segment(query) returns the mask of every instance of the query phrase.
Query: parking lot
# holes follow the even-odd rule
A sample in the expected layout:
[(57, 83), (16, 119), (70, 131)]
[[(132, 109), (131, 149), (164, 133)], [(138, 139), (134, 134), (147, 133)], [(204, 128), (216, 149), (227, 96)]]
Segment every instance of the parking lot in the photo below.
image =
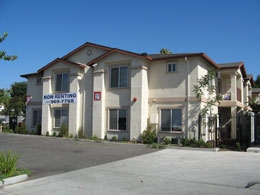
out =
[(22, 135), (0, 134), (0, 148), (17, 150), (22, 155), (19, 165), (24, 165), (32, 170), (33, 174), (28, 181), (0, 188), (0, 195), (10, 194), (23, 195), (34, 194), (41, 195), (54, 194), (52, 195), (69, 194), (77, 194), (81, 195), (90, 194), (100, 195), (107, 194), (119, 195), (124, 194), (184, 194), (237, 195), (260, 195), (260, 153), (234, 152), (229, 151), (221, 152), (216, 152), (201, 150), (190, 150), (176, 149), (155, 150), (139, 144), (98, 143), (40, 136), (28, 136)]
[(16, 151), (21, 155), (19, 162), (19, 167), (25, 167), (31, 170), (32, 174), (29, 178), (30, 180), (46, 176), (48, 176), (71, 171), (111, 162), (136, 156), (156, 151), (143, 145), (135, 144), (109, 143), (101, 143), (86, 141), (75, 141), (74, 139), (58, 138), (42, 136), (23, 135), (15, 134), (8, 134), (0, 133), (0, 149), (8, 150), (9, 149)]

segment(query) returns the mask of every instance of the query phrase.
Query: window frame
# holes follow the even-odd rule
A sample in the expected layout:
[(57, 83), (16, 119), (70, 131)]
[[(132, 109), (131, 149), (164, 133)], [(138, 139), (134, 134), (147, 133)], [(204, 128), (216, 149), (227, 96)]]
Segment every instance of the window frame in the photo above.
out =
[[(55, 90), (53, 91), (60, 93), (69, 92), (70, 88), (70, 76), (69, 71), (59, 71), (61, 72), (56, 72), (55, 75), (55, 87), (54, 85)], [(64, 78), (63, 78), (65, 74), (68, 75), (67, 81), (67, 85), (66, 89), (62, 89), (66, 87), (63, 86), (64, 82)], [(58, 91), (57, 87), (58, 83), (57, 84), (58, 80), (58, 75), (61, 75), (62, 76), (60, 86), (59, 85), (60, 89)]]
[[(62, 117), (62, 112), (65, 111), (67, 112), (67, 117), (66, 115), (67, 119), (66, 117), (66, 123), (65, 123), (68, 127), (69, 121), (69, 108), (67, 107), (56, 107), (58, 108), (53, 108), (53, 127), (54, 129), (58, 129), (61, 128), (63, 122), (62, 119), (63, 115)], [(60, 119), (59, 123), (59, 126), (56, 126), (56, 111), (60, 111), (61, 112), (60, 114), (59, 121)]]
[[(128, 108), (108, 108), (108, 131), (126, 132), (128, 132), (128, 125), (129, 119)], [(119, 116), (120, 118), (120, 111), (125, 111), (125, 125), (124, 123), (125, 129), (120, 129), (120, 121), (118, 120), (120, 120)], [(116, 126), (118, 127), (114, 128), (111, 128), (111, 112), (112, 110), (116, 111)]]
[[(38, 124), (42, 124), (42, 109), (38, 108), (39, 109), (32, 109), (32, 117), (31, 126), (32, 128), (36, 128)], [(35, 119), (34, 114), (36, 111), (37, 113), (36, 122), (34, 125), (34, 117)], [(40, 117), (39, 115), (40, 112)]]
[[(127, 65), (118, 65), (116, 66), (111, 66), (110, 68), (110, 72), (109, 70), (110, 74), (109, 78), (110, 80), (109, 85), (110, 89), (121, 89), (128, 88), (129, 86), (129, 66)], [(113, 86), (112, 80), (113, 82), (112, 75), (112, 70), (114, 69), (118, 69), (117, 76), (117, 82), (116, 86)], [(121, 73), (121, 69), (124, 69), (122, 68), (126, 68), (126, 77), (125, 81), (123, 81), (121, 79), (122, 74)], [(123, 86), (120, 85), (124, 83), (124, 82), (127, 84)]]
[[(173, 73), (177, 72), (176, 68), (177, 68), (176, 62), (168, 62), (166, 65), (166, 72), (169, 73)], [(170, 70), (169, 68), (170, 65)]]
[[(160, 108), (160, 132), (183, 132), (183, 109), (181, 108)], [(171, 111), (170, 112), (170, 118), (166, 119), (169, 120), (169, 130), (166, 130), (162, 128), (163, 126), (162, 122), (166, 120), (164, 120), (162, 119), (163, 115), (163, 110)], [(177, 110), (180, 111), (180, 115), (177, 117), (180, 118), (179, 124), (177, 126), (176, 124), (177, 130), (176, 129), (173, 124), (173, 110)]]
[(42, 77), (36, 77), (36, 86), (41, 86), (42, 84)]

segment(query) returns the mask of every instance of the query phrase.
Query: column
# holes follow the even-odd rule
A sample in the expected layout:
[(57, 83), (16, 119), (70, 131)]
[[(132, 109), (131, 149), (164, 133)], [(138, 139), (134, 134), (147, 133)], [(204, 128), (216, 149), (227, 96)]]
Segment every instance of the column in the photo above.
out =
[(130, 118), (130, 139), (138, 139), (141, 133), (147, 128), (148, 108), (148, 99), (149, 95), (148, 84), (147, 72), (147, 68), (143, 66), (139, 66), (137, 67), (133, 67), (131, 70), (131, 97)]
[[(50, 104), (42, 104), (42, 126), (41, 131), (42, 129), (42, 135), (46, 135), (46, 134), (48, 131), (51, 136), (52, 132), (52, 120), (50, 108)], [(44, 76), (43, 78), (42, 76), (43, 91), (43, 95), (47, 95), (51, 93), (52, 92), (51, 87), (52, 77), (50, 76)]]
[[(105, 131), (105, 95), (104, 76), (104, 70), (101, 70), (93, 72), (93, 92), (92, 96), (93, 106), (92, 129), (92, 136), (96, 136), (101, 139), (104, 139)], [(94, 94), (99, 94), (99, 98), (96, 98), (94, 101)]]

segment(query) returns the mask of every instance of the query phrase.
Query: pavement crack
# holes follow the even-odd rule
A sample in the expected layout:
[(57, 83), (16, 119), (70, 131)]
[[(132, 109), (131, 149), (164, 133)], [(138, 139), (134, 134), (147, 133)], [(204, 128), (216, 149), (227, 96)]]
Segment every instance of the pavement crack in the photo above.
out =
[(260, 184), (260, 181), (250, 181), (252, 182), (248, 182), (248, 183), (245, 187), (245, 188), (249, 188), (255, 185), (256, 184)]

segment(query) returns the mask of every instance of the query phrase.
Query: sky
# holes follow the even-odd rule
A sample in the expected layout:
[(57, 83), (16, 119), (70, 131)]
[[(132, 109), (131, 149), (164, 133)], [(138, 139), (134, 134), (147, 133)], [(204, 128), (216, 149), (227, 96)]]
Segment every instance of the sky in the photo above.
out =
[(110, 47), (138, 53), (159, 53), (160, 49), (166, 48), (175, 53), (182, 53), (203, 52), (216, 63), (239, 62), (244, 62), (247, 74), (252, 74), (255, 80), (260, 71), (260, 64), (259, 60), (260, 54), (260, 0), (254, 0), (93, 0), (0, 0), (0, 35), (8, 31), (8, 37), (0, 45), (0, 51), (5, 51), (10, 55), (17, 55), (18, 59), (14, 61), (6, 61), (0, 60), (0, 88), (10, 89), (11, 84), (15, 82), (27, 81), (19, 75), (33, 73), (58, 57), (63, 56), (86, 42), (90, 42)]

